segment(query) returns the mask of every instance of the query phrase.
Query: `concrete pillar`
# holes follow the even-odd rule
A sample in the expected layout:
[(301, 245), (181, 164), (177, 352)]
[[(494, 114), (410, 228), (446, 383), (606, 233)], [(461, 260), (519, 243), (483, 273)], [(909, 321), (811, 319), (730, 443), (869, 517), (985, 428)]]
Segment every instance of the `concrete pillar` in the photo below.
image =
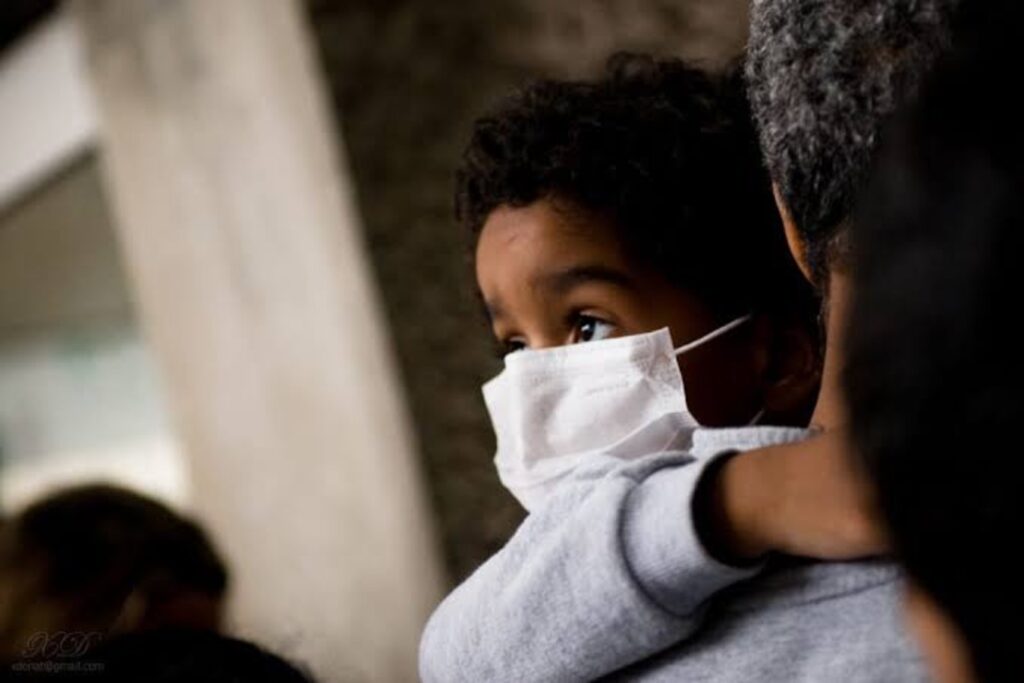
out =
[(414, 681), (418, 634), (442, 586), (432, 529), (398, 380), (364, 251), (345, 164), (341, 162), (298, 0), (79, 0), (72, 6), (83, 36), (89, 76), (96, 96), (105, 178), (144, 327), (161, 368), (177, 430), (188, 455), (197, 510), (230, 560), (234, 583), (231, 616), (238, 632), (310, 664), (322, 681)]

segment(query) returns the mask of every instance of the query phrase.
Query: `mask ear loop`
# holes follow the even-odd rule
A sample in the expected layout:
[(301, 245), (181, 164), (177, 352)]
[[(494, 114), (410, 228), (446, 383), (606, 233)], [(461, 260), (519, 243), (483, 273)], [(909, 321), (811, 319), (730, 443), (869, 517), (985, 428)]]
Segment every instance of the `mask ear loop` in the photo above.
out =
[(714, 339), (727, 333), (750, 320), (752, 315), (748, 314), (722, 326), (703, 336), (680, 347), (674, 351), (674, 355), (677, 357), (694, 349)]

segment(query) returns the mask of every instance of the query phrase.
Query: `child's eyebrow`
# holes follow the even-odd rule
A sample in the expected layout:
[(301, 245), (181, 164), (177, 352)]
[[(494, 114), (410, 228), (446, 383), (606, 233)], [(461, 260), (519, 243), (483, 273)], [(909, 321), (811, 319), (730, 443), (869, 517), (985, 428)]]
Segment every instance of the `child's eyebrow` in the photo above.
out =
[(627, 289), (635, 289), (636, 285), (634, 279), (626, 273), (611, 267), (600, 265), (577, 265), (562, 270), (558, 270), (543, 274), (538, 279), (538, 284), (542, 287), (550, 289), (563, 294), (585, 283), (598, 282), (603, 282)]

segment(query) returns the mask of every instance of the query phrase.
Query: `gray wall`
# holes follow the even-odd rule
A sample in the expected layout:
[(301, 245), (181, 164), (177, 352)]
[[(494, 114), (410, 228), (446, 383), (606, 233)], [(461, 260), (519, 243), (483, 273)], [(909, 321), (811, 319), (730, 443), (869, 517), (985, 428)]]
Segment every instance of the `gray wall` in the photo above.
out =
[(430, 479), (449, 571), (454, 580), (466, 575), (505, 541), (523, 515), (514, 500), (500, 488), (492, 464), (493, 438), (479, 392), (480, 384), (501, 369), (473, 296), (473, 282), (467, 266), (467, 242), (451, 218), (451, 176), (473, 118), (511, 88), (538, 76), (585, 77), (597, 73), (609, 53), (623, 49), (700, 58), (714, 69), (737, 55), (745, 39), (746, 3), (741, 0), (610, 0), (587, 2), (554, 2), (546, 0), (404, 0), (307, 0), (355, 179), (367, 237)]

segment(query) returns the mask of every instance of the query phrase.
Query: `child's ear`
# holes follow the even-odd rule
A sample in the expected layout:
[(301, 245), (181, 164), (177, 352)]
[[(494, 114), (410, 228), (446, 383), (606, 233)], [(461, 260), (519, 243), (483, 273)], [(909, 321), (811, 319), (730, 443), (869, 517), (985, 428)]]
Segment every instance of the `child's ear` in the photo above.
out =
[(781, 321), (761, 316), (758, 320), (758, 334), (763, 336), (763, 348), (767, 351), (762, 373), (763, 405), (766, 415), (784, 423), (805, 424), (813, 410), (821, 380), (821, 361), (820, 344), (817, 337), (807, 325), (794, 321)]

